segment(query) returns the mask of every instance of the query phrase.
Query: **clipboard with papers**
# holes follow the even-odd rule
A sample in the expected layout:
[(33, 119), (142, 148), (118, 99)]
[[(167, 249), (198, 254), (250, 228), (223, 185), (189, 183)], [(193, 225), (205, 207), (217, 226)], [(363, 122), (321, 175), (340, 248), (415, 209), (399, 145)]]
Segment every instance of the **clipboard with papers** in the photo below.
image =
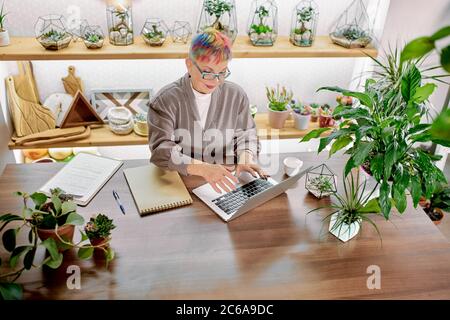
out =
[(86, 153), (79, 153), (43, 186), (38, 190), (49, 195), (51, 189), (60, 188), (66, 193), (72, 195), (75, 203), (81, 206), (86, 206), (117, 171), (123, 165), (123, 161), (113, 159)]

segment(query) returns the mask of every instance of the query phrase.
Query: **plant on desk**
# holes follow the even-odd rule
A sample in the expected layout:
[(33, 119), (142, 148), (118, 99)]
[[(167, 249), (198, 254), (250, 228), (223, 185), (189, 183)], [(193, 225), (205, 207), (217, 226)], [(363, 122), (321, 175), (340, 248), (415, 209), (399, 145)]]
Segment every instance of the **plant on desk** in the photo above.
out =
[(116, 227), (113, 223), (113, 220), (108, 218), (105, 214), (99, 214), (98, 215), (91, 217), (89, 222), (85, 225), (84, 229), (85, 233), (93, 246), (103, 247), (107, 247), (110, 240), (111, 231)]
[(352, 173), (348, 176), (343, 178), (343, 182), (344, 194), (340, 194), (336, 191), (333, 191), (332, 196), (335, 201), (329, 206), (313, 209), (309, 213), (323, 209), (332, 209), (332, 213), (328, 214), (323, 220), (324, 221), (330, 218), (329, 228), (329, 232), (345, 243), (357, 235), (360, 230), (362, 222), (366, 221), (374, 227), (381, 239), (381, 235), (375, 223), (367, 216), (370, 214), (379, 214), (381, 211), (376, 198), (370, 199), (376, 190), (376, 187), (372, 190), (366, 193), (367, 181), (360, 183), (359, 173), (355, 178)]
[(444, 216), (443, 211), (450, 211), (450, 186), (442, 185), (444, 184), (440, 184), (436, 186), (430, 199), (425, 205), (424, 210), (430, 218), (435, 224), (439, 224), (443, 217)]
[(276, 88), (272, 88), (266, 87), (266, 95), (269, 102), (268, 106), (269, 116), (269, 124), (272, 128), (279, 129), (283, 128), (285, 122), (289, 116), (290, 112), (289, 106), (292, 100), (293, 94), (292, 90), (287, 90), (285, 86), (281, 87), (278, 84)]
[[(114, 251), (103, 243), (97, 245), (83, 244), (89, 237), (81, 231), (81, 241), (73, 243), (75, 225), (82, 225), (84, 221), (83, 217), (76, 212), (77, 205), (73, 202), (73, 197), (64, 193), (60, 188), (51, 190), (51, 196), (37, 192), (30, 194), (19, 192), (15, 193), (23, 199), (24, 207), (21, 215), (5, 214), (0, 216), (0, 231), (4, 230), (10, 222), (22, 222), (18, 228), (10, 228), (3, 233), (2, 240), (4, 248), (11, 253), (9, 259), (9, 266), (14, 271), (4, 274), (0, 274), (0, 296), (6, 299), (21, 299), (22, 289), (20, 285), (14, 283), (25, 270), (29, 270), (33, 267), (41, 267), (45, 265), (53, 269), (60, 267), (64, 258), (63, 251), (72, 248), (78, 249), (78, 256), (82, 259), (87, 259), (91, 257), (96, 247), (103, 250), (107, 265), (114, 257)], [(107, 220), (101, 217), (98, 223), (100, 227), (96, 235), (106, 235), (106, 229), (113, 230), (112, 220)], [(45, 248), (47, 256), (40, 264), (35, 261), (36, 253), (39, 247)], [(19, 232), (27, 233), (28, 244), (18, 246)], [(23, 265), (17, 269), (19, 261), (23, 256)], [(29, 199), (33, 202), (33, 206), (28, 206)]]

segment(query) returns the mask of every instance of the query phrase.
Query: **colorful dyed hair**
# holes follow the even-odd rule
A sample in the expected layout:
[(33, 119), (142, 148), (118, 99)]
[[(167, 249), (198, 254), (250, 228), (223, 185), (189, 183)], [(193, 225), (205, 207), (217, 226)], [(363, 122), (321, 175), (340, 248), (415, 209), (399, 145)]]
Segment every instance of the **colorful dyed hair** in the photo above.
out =
[(196, 35), (193, 39), (190, 48), (189, 57), (194, 60), (202, 62), (207, 62), (211, 61), (217, 64), (223, 61), (227, 61), (231, 60), (232, 56), (231, 49), (232, 44), (230, 39), (225, 35), (219, 31), (213, 28), (208, 28), (202, 33)]

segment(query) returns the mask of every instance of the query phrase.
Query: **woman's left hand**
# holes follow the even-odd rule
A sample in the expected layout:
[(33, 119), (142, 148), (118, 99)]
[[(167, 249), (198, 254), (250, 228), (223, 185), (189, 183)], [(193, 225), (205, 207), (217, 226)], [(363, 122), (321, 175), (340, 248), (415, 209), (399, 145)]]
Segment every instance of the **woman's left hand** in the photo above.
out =
[(238, 163), (235, 168), (235, 177), (239, 177), (240, 173), (244, 171), (246, 171), (253, 175), (254, 177), (258, 178), (258, 176), (265, 179), (269, 176), (261, 169), (259, 165), (254, 162), (253, 157), (250, 152), (243, 152), (239, 157)]

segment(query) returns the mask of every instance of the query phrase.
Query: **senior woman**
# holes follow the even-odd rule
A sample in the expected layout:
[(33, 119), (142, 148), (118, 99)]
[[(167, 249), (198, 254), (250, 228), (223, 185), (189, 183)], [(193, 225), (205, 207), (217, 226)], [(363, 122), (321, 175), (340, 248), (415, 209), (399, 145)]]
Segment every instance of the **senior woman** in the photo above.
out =
[[(188, 57), (185, 61), (188, 72), (180, 79), (162, 88), (152, 99), (149, 105), (148, 121), (150, 134), (149, 143), (151, 154), (151, 162), (160, 167), (171, 170), (175, 170), (184, 175), (200, 176), (211, 185), (216, 192), (221, 193), (221, 189), (226, 192), (233, 190), (239, 174), (246, 171), (254, 176), (267, 177), (254, 160), (260, 148), (256, 133), (256, 125), (250, 114), (248, 97), (240, 86), (224, 80), (231, 74), (228, 65), (232, 57), (230, 38), (214, 29), (209, 29), (195, 36), (191, 44)], [(235, 176), (230, 172), (235, 168)]]

